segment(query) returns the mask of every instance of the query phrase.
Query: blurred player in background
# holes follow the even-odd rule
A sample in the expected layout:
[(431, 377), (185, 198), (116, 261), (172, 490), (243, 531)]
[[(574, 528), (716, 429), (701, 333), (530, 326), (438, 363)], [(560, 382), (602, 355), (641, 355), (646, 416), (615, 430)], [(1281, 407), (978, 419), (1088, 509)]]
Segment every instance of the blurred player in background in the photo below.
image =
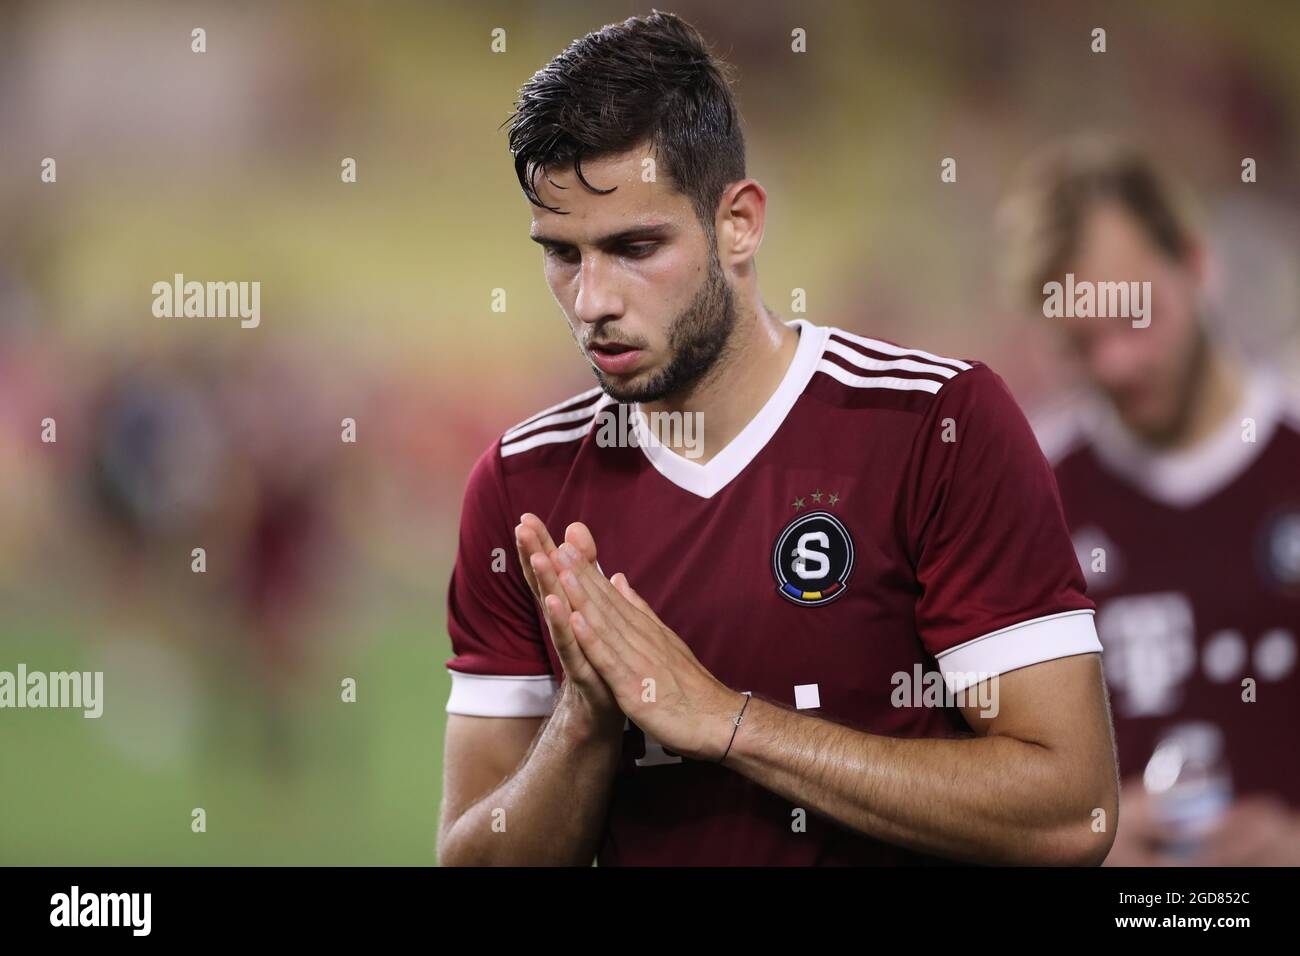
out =
[(1218, 339), (1206, 299), (1207, 253), (1180, 194), (1143, 152), (1097, 136), (1052, 145), (1031, 161), (999, 211), (1008, 275), (1018, 296), (1041, 318), (1050, 283), (1150, 282), (1147, 316), (1042, 318), (1057, 325), (1092, 392), (1040, 426), (1040, 440), (1054, 467), (1076, 551), (1094, 601), (1114, 713), (1122, 786), (1121, 822), (1109, 863), (1235, 865), (1300, 864), (1300, 669), (1296, 661), (1300, 625), (1300, 424), (1296, 400), (1279, 378), (1246, 362)]
[[(110, 367), (86, 398), (85, 447), (76, 446), (70, 485), (82, 506), (113, 606), (106, 619), (126, 634), (143, 627), (146, 617), (181, 646), (218, 640), (260, 692), (252, 699), (262, 707), (266, 763), (279, 771), (291, 769), (298, 756), (286, 707), (286, 690), (300, 677), (310, 643), (328, 609), (329, 586), (335, 579), (337, 546), (328, 504), (340, 469), (330, 441), (298, 420), (315, 412), (319, 397), (291, 359), (270, 352), (238, 368), (188, 348), (137, 356)], [(192, 548), (203, 547), (202, 573), (196, 575)]]

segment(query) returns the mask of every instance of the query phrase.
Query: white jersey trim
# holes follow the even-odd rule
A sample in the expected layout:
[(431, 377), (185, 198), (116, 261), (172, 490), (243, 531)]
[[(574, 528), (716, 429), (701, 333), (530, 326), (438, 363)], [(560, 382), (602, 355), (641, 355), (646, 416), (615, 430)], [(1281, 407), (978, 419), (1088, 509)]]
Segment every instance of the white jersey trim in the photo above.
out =
[(601, 388), (596, 386), (540, 411), (506, 430), (502, 439), (514, 437), (537, 423), (539, 419), (557, 412), (577, 402), (590, 400), (594, 401)]
[(545, 717), (552, 713), (559, 681), (551, 675), (524, 676), (478, 675), (449, 670), (452, 682), (451, 692), (446, 707), (447, 713), (483, 717)]
[[(614, 400), (603, 393), (590, 404), (572, 411), (550, 414), (522, 426), (502, 438), (500, 454), (504, 458), (547, 444), (566, 442), (580, 439), (590, 431), (601, 410)], [(574, 428), (559, 430), (539, 430), (551, 425), (566, 423), (572, 421), (582, 422)]]
[[(1239, 404), (1217, 430), (1191, 448), (1169, 451), (1150, 448), (1129, 432), (1108, 404), (1081, 420), (1098, 458), (1111, 471), (1129, 481), (1154, 500), (1174, 508), (1191, 508), (1225, 489), (1249, 469), (1269, 443), (1287, 411), (1282, 388), (1270, 375), (1255, 370), (1247, 376)], [(1244, 441), (1243, 422), (1247, 419), (1254, 421), (1254, 441)]]
[[(951, 374), (972, 369), (973, 365), (960, 360), (936, 355), (926, 351), (898, 346), (888, 342), (869, 338), (835, 328), (834, 333), (873, 350), (906, 359), (922, 358), (946, 366), (956, 366), (955, 370), (950, 367), (941, 369)], [(915, 370), (931, 372), (941, 371), (928, 365)], [(857, 355), (855, 360), (873, 361), (869, 357)]]
[(1050, 660), (1090, 653), (1101, 653), (1102, 649), (1095, 627), (1094, 612), (1088, 608), (1049, 615), (1008, 626), (956, 646), (935, 656), (945, 683), (952, 694), (965, 689), (991, 677)]
[(595, 410), (601, 403), (600, 398), (593, 398), (588, 404), (576, 409), (546, 415), (502, 436), (503, 445), (523, 438), (551, 425), (580, 421), (593, 415)]
[[(909, 371), (935, 375), (948, 379), (960, 374), (960, 370), (945, 366), (903, 357), (886, 360), (871, 357), (829, 338), (826, 344), (826, 351), (838, 355), (857, 367), (867, 371)], [(848, 335), (845, 333), (835, 330), (835, 334)]]
[[(786, 323), (801, 330), (797, 351), (779, 386), (759, 412), (723, 450), (703, 464), (691, 461), (649, 436), (643, 415), (634, 415), (639, 447), (653, 466), (673, 484), (700, 497), (711, 498), (735, 478), (750, 464), (776, 433), (814, 375), (820, 371), (850, 387), (888, 389), (937, 393), (946, 381), (973, 367), (970, 363), (859, 336), (834, 327), (818, 326), (802, 318)], [(835, 354), (864, 372), (907, 371), (934, 375), (938, 380), (874, 374), (858, 375), (823, 357), (828, 353)], [(832, 334), (894, 358), (881, 359), (866, 355), (831, 339)]]
[(702, 498), (711, 498), (741, 473), (773, 437), (802, 393), (816, 370), (831, 328), (814, 325), (806, 320), (797, 319), (787, 324), (800, 328), (799, 342), (794, 356), (780, 384), (757, 414), (726, 447), (704, 464), (694, 462), (651, 438), (644, 414), (633, 415), (639, 446), (653, 467), (675, 485)]
[(824, 373), (846, 385), (856, 388), (885, 388), (899, 390), (916, 390), (937, 393), (944, 383), (927, 379), (910, 379), (888, 376), (859, 376), (830, 361), (823, 360), (818, 363), (816, 370)]

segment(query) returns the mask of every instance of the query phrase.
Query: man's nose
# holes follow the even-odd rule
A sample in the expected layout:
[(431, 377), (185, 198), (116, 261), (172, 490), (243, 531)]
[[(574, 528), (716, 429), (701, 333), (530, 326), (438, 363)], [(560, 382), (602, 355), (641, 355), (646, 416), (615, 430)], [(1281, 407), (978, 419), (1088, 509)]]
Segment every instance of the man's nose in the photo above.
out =
[(1112, 331), (1102, 336), (1095, 346), (1092, 357), (1093, 373), (1096, 380), (1107, 387), (1124, 387), (1143, 375), (1144, 368), (1143, 354), (1140, 342), (1134, 340), (1133, 329)]
[(575, 316), (579, 321), (590, 324), (607, 319), (620, 317), (622, 312), (621, 297), (618, 291), (606, 257), (600, 254), (583, 257), (579, 275), (579, 286), (574, 308)]

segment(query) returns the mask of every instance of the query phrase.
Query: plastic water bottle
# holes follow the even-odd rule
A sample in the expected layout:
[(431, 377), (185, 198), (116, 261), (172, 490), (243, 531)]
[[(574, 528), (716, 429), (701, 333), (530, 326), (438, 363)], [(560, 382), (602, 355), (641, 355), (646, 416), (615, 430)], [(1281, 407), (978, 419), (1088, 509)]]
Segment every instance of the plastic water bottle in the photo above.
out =
[(1150, 802), (1152, 819), (1167, 835), (1166, 851), (1173, 856), (1187, 858), (1196, 854), (1206, 837), (1220, 822), (1233, 800), (1233, 786), (1226, 758), (1222, 732), (1213, 723), (1197, 722), (1175, 725), (1160, 739), (1145, 769), (1143, 780)]

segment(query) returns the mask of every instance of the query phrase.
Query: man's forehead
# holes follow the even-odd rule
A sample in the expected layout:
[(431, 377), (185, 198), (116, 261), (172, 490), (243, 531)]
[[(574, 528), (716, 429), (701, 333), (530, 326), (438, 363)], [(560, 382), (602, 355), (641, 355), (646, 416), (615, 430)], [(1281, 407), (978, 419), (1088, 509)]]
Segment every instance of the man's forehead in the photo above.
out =
[[(627, 223), (639, 220), (679, 218), (684, 210), (689, 212), (689, 201), (673, 187), (670, 178), (659, 173), (656, 157), (649, 148), (639, 147), (624, 153), (583, 160), (581, 164), (583, 177), (592, 189), (580, 180), (572, 164), (539, 170), (534, 181), (537, 194), (546, 205), (560, 209), (560, 214), (532, 204), (533, 234), (584, 231), (606, 227), (615, 222)], [(594, 190), (608, 190), (612, 192), (599, 193)]]
[(1153, 241), (1136, 217), (1118, 203), (1110, 202), (1091, 209), (1084, 220), (1079, 243), (1080, 255), (1103, 260), (1151, 255), (1158, 252)]

